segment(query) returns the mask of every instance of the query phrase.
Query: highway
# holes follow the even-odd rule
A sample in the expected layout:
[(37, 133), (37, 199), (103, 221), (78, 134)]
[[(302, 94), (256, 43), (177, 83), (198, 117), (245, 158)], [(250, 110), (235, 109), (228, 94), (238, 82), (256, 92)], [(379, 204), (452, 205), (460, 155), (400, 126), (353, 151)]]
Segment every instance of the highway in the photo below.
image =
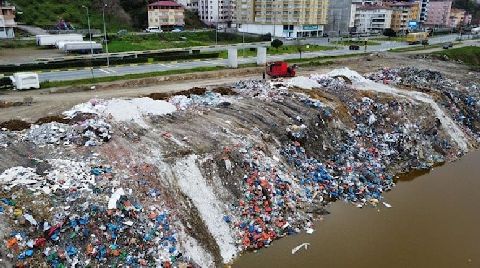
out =
[[(111, 76), (121, 76), (129, 74), (133, 74), (174, 70), (190, 69), (200, 67), (227, 66), (227, 59), (207, 59), (205, 60), (200, 60), (177, 62), (168, 62), (148, 64), (137, 64), (114, 66), (107, 68), (90, 68), (48, 71), (39, 73), (40, 81), (65, 81), (92, 78), (92, 73), (95, 78)], [(302, 53), (302, 58), (313, 58), (321, 56), (337, 56), (350, 54), (365, 53), (364, 47), (357, 51), (350, 51), (347, 46), (340, 49), (314, 52), (306, 52)], [(383, 52), (395, 48), (409, 47), (406, 43), (391, 41), (387, 41), (375, 46), (367, 46), (366, 52)], [(454, 41), (459, 35), (443, 35), (445, 36), (434, 37), (430, 39), (430, 45)], [(286, 54), (282, 55), (267, 55), (267, 61), (273, 61), (289, 59), (295, 59), (299, 58), (299, 54)], [(240, 64), (256, 63), (256, 57), (251, 57), (241, 58), (241, 53), (242, 43), (234, 47), (239, 48), (238, 55), (239, 55), (238, 62)], [(320, 38), (316, 39), (308, 39), (307, 43), (314, 44), (324, 45), (328, 44), (326, 38)], [(251, 44), (244, 46), (251, 47)]]

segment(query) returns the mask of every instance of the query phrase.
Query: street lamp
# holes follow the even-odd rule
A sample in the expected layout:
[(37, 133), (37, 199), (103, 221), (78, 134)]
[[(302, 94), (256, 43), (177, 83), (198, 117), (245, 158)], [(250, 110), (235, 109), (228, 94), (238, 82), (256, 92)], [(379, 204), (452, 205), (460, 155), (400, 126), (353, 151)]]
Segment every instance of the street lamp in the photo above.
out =
[(105, 15), (105, 9), (107, 6), (107, 4), (104, 4), (103, 8), (103, 12), (102, 17), (103, 17), (104, 35), (104, 39), (106, 50), (107, 66), (108, 68), (110, 63), (109, 61), (109, 57), (108, 44), (106, 28)]
[(95, 79), (93, 69), (93, 49), (92, 36), (90, 22), (89, 14), (89, 10), (87, 6), (83, 5), (81, 6), (86, 9), (87, 16), (88, 30), (90, 43), (91, 55), (91, 63), (92, 63), (91, 67), (91, 71), (92, 79)]
[(89, 14), (89, 10), (87, 6), (83, 5), (81, 6), (86, 9), (87, 16), (87, 20), (88, 28), (89, 37), (91, 52), (92, 58), (93, 56), (93, 49), (92, 38), (90, 22)]

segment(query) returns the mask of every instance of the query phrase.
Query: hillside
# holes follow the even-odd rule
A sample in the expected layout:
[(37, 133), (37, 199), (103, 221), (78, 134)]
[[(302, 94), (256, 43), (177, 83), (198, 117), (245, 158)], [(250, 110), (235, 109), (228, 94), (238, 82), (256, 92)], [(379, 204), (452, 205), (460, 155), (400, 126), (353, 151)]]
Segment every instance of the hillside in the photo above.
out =
[[(103, 27), (102, 20), (102, 2), (91, 0), (72, 1), (66, 0), (12, 0), (12, 2), (21, 13), (17, 17), (17, 21), (42, 27), (51, 27), (57, 24), (62, 19), (70, 23), (76, 28), (87, 28), (87, 21), (86, 10), (81, 6), (84, 5), (89, 8), (92, 28), (100, 29)], [(147, 25), (147, 0), (105, 0), (107, 6), (105, 10), (106, 14), (106, 19), (109, 31), (114, 31), (122, 29), (144, 29)], [(195, 14), (186, 13), (186, 28), (201, 28), (203, 25)]]

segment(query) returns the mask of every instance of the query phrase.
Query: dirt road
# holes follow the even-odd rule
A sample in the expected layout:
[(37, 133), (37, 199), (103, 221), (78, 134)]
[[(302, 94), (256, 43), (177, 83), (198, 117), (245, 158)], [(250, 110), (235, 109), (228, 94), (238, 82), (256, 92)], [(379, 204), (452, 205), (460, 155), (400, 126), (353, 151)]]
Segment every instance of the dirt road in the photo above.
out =
[[(6, 121), (12, 119), (21, 119), (26, 121), (33, 122), (42, 117), (50, 115), (57, 115), (66, 110), (79, 103), (85, 102), (93, 98), (134, 97), (142, 96), (156, 92), (171, 92), (185, 90), (195, 87), (207, 87), (211, 85), (219, 85), (234, 82), (244, 78), (261, 79), (260, 72), (258, 75), (246, 74), (222, 78), (208, 79), (185, 80), (181, 81), (173, 81), (161, 82), (152, 86), (131, 86), (136, 84), (130, 82), (128, 87), (123, 87), (117, 82), (111, 86), (107, 86), (108, 89), (97, 90), (67, 93), (53, 93), (49, 90), (42, 90), (19, 92), (9, 92), (0, 96), (0, 101), (15, 102), (21, 102), (26, 97), (32, 97), (34, 102), (31, 106), (20, 106), (0, 109), (0, 122)], [(313, 73), (325, 73), (332, 69), (344, 67), (348, 67), (361, 73), (366, 73), (387, 67), (399, 67), (412, 66), (440, 71), (456, 79), (480, 80), (477, 73), (470, 72), (466, 66), (460, 65), (455, 63), (425, 59), (413, 59), (404, 55), (395, 55), (391, 53), (377, 54), (363, 57), (346, 59), (340, 60), (331, 65), (325, 66), (302, 67), (299, 71), (299, 75), (307, 75)], [(226, 72), (229, 71), (220, 71), (219, 76)]]

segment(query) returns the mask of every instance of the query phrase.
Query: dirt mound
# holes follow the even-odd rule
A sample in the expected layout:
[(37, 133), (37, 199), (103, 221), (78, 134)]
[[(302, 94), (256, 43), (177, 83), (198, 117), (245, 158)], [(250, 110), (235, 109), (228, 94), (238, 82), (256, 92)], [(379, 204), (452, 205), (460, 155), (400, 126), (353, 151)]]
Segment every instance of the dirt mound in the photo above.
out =
[(212, 91), (216, 93), (218, 93), (222, 95), (237, 95), (239, 94), (232, 89), (233, 88), (227, 87), (218, 87), (212, 90)]
[(31, 124), (22, 120), (18, 120), (14, 119), (15, 120), (11, 120), (0, 123), (0, 128), (5, 128), (12, 131), (19, 131), (30, 128)]
[(56, 115), (54, 116), (47, 116), (39, 119), (34, 123), (37, 124), (44, 124), (54, 122), (62, 123), (66, 124), (70, 123), (70, 120), (63, 117), (63, 116)]

